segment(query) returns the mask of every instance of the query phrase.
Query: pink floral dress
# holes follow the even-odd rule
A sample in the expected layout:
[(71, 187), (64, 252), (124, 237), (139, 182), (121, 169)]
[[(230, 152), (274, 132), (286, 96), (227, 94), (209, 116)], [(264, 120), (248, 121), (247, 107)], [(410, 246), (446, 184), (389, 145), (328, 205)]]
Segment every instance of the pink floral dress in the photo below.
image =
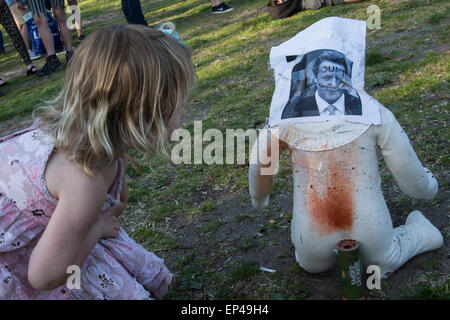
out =
[[(50, 220), (58, 201), (48, 191), (44, 177), (46, 165), (53, 148), (53, 140), (35, 125), (29, 128), (0, 139), (0, 299), (160, 299), (167, 291), (173, 276), (165, 266), (163, 260), (145, 249), (130, 238), (122, 228), (116, 238), (101, 239), (95, 246), (81, 268), (81, 289), (70, 289), (65, 285), (49, 291), (36, 291), (28, 281), (27, 273), (30, 255)], [(107, 209), (119, 201), (122, 179), (124, 172), (123, 160), (119, 159), (120, 164), (117, 177), (107, 196), (103, 209)], [(60, 250), (65, 250), (63, 244)]]

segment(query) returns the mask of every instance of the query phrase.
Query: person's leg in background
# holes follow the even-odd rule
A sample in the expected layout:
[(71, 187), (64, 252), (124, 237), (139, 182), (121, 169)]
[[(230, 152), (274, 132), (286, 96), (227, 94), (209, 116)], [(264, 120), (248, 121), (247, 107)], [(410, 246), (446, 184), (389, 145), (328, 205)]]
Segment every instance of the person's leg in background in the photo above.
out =
[(28, 29), (26, 24), (22, 24), (22, 26), (19, 21), (15, 19), (16, 24), (18, 28), (19, 29), (23, 39), (24, 39), (25, 44), (27, 49), (30, 50), (31, 50), (30, 40), (28, 32)]
[[(66, 62), (69, 62), (73, 54), (72, 39), (72, 35), (71, 30), (67, 27), (66, 20), (67, 22), (66, 14), (64, 8), (64, 0), (51, 0), (52, 8), (56, 23), (58, 24), (59, 31), (60, 33), (66, 49)], [(53, 35), (52, 40), (53, 42)]]
[(22, 2), (18, 2), (9, 6), (9, 8), (13, 16), (15, 22), (20, 32), (25, 43), (27, 49), (30, 56), (31, 60), (35, 60), (40, 58), (43, 55), (35, 55), (32, 49), (26, 21), (24, 20), (23, 16), (29, 12), (24, 6)]
[(3, 38), (3, 35), (0, 29), (0, 55), (4, 55), (5, 53)]
[(144, 17), (142, 10), (141, 3), (140, 5), (140, 0), (122, 0), (121, 3), (122, 6), (122, 10), (128, 23), (133, 24), (139, 24), (143, 25), (148, 26), (148, 24)]
[[(85, 36), (82, 31), (81, 15), (81, 11), (79, 11), (80, 13), (80, 20), (79, 22), (76, 18), (75, 21), (75, 25), (79, 41), (81, 41), (85, 39)], [(70, 6), (77, 6), (78, 8), (78, 4), (77, 0), (68, 0), (69, 7)], [(72, 14), (74, 13), (73, 11)]]
[(35, 55), (32, 49), (31, 43), (29, 35), (27, 23), (23, 24), (19, 30), (20, 30), (22, 37), (23, 38), (27, 49), (30, 55), (31, 60), (39, 59), (42, 55)]
[(47, 55), (46, 62), (42, 69), (37, 72), (38, 75), (41, 76), (47, 75), (63, 67), (61, 63), (57, 58), (55, 48), (53, 36), (51, 32), (50, 28), (48, 24), (48, 19), (46, 14), (46, 10), (45, 0), (28, 0), (27, 5), (32, 13), (41, 39), (46, 51)]
[[(3, 39), (3, 35), (0, 29), (0, 56), (5, 54), (4, 44)], [(4, 85), (6, 83), (1, 77), (0, 80), (0, 86)], [(4, 95), (0, 90), (0, 97)]]
[(25, 44), (18, 28), (17, 27), (10, 10), (5, 1), (0, 1), (0, 24), (2, 24), (4, 28), (10, 37), (12, 41), (14, 46), (21, 56), (27, 68), (27, 74), (33, 74), (37, 72), (37, 69), (32, 63)]
[(130, 23), (131, 19), (131, 18), (127, 2), (127, 0), (121, 0), (121, 4), (122, 10), (123, 12), (127, 22)]
[(34, 20), (38, 29), (39, 35), (47, 52), (47, 56), (52, 56), (56, 54), (53, 37), (48, 24), (48, 19), (46, 15), (46, 10), (44, 0), (29, 0), (28, 3), (33, 13)]
[(228, 12), (234, 9), (234, 8), (227, 5), (220, 0), (211, 0), (211, 5), (213, 14), (219, 14), (223, 13)]

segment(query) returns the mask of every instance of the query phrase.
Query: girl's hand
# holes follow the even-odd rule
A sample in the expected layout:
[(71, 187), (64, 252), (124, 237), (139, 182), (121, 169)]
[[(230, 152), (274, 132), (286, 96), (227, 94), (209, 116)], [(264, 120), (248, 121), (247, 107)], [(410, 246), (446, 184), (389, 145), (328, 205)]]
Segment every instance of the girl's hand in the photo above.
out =
[(117, 203), (117, 204), (105, 211), (104, 212), (104, 213), (108, 213), (107, 212), (115, 216), (115, 217), (119, 217), (123, 212), (125, 208), (126, 204), (123, 202), (121, 201)]
[(118, 234), (120, 229), (119, 221), (118, 217), (113, 214), (114, 213), (109, 210), (100, 214), (96, 224), (99, 229), (101, 237), (102, 238), (108, 238), (112, 237), (113, 238), (117, 237)]

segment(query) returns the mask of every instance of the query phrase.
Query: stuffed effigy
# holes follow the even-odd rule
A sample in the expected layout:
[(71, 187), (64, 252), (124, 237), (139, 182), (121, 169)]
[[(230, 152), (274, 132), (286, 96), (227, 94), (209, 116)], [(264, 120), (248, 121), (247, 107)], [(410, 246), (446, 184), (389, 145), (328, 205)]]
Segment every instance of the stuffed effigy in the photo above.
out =
[[(404, 225), (394, 228), (381, 188), (381, 179), (378, 166), (378, 159), (380, 153), (401, 190), (409, 196), (418, 199), (432, 199), (437, 193), (438, 183), (430, 171), (423, 167), (414, 151), (406, 134), (392, 113), (364, 91), (364, 72), (366, 23), (362, 21), (332, 17), (319, 21), (279, 46), (272, 48), (270, 55), (271, 66), (274, 70), (276, 85), (272, 100), (268, 124), (262, 131), (252, 150), (249, 172), (249, 188), (253, 205), (258, 211), (267, 206), (279, 153), (289, 148), (294, 181), (293, 216), (291, 223), (291, 239), (295, 247), (295, 257), (300, 266), (311, 273), (329, 271), (336, 263), (335, 245), (343, 239), (353, 239), (359, 242), (361, 258), (364, 265), (379, 265), (383, 279), (396, 270), (415, 255), (440, 248), (444, 241), (439, 230), (419, 211), (414, 211), (409, 214)], [(260, 161), (263, 154), (271, 157), (269, 162)]]

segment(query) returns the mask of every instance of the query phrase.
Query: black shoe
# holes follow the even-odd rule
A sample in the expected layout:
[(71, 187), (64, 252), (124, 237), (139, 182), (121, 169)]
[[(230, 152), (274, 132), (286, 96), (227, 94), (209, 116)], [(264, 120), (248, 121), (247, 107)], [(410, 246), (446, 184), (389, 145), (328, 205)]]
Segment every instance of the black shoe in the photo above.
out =
[(84, 34), (83, 34), (79, 36), (78, 39), (80, 41), (82, 41), (86, 38)]
[(28, 75), (32, 75), (37, 73), (38, 71), (36, 66), (32, 65), (33, 66), (29, 69), (27, 68), (26, 74)]
[(66, 54), (66, 63), (68, 64), (72, 58), (72, 57), (74, 53), (74, 52), (72, 49), (71, 51), (67, 51)]
[(57, 70), (62, 69), (63, 66), (56, 56), (57, 55), (52, 55), (54, 56), (49, 56), (47, 57), (46, 62), (43, 68), (42, 69), (37, 71), (37, 73), (40, 77), (41, 76), (47, 75)]
[(234, 9), (234, 8), (229, 6), (224, 3), (220, 3), (219, 5), (212, 7), (212, 13), (215, 14), (219, 14), (223, 13), (228, 12)]

